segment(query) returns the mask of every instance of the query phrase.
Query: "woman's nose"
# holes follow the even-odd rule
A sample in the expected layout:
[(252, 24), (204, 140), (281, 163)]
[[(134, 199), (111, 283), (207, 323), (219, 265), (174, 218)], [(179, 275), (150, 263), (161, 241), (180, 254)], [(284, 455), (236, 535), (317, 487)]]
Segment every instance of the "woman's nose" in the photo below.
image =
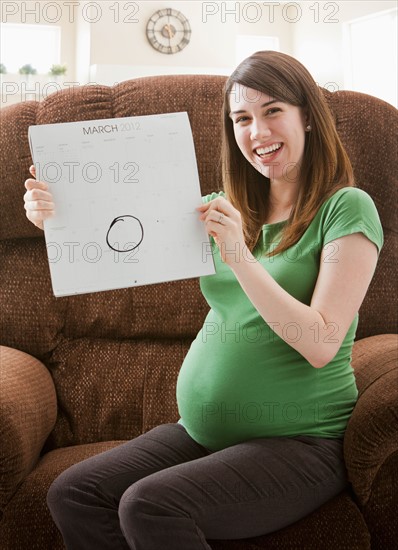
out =
[(250, 136), (253, 141), (260, 141), (265, 138), (268, 138), (271, 134), (270, 128), (269, 127), (265, 121), (259, 121), (253, 120), (251, 130)]

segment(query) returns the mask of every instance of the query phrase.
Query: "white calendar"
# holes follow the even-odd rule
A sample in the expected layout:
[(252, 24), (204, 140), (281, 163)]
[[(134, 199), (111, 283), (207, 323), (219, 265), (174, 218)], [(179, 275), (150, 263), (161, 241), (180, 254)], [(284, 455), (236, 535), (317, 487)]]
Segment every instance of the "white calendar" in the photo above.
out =
[(214, 274), (215, 270), (208, 236), (195, 208), (201, 204), (201, 194), (192, 134), (187, 112), (33, 126), (29, 127), (29, 140), (37, 179), (47, 182), (55, 204), (55, 216), (43, 222), (54, 296), (62, 296), (136, 286)]

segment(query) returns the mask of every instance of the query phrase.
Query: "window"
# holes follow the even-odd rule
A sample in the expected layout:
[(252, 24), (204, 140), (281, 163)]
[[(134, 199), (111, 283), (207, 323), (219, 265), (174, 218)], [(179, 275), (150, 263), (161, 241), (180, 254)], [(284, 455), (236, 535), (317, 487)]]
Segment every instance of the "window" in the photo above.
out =
[(345, 24), (344, 33), (346, 44), (346, 59), (344, 88), (369, 94), (380, 98), (397, 107), (397, 9), (374, 14), (370, 16), (351, 21)]
[(60, 50), (61, 28), (53, 25), (39, 25), (17, 24), (6, 23), (1, 25), (1, 61), (5, 66), (8, 73), (17, 73), (22, 66), (29, 64), (36, 69), (39, 74), (47, 74), (53, 64), (60, 64)]

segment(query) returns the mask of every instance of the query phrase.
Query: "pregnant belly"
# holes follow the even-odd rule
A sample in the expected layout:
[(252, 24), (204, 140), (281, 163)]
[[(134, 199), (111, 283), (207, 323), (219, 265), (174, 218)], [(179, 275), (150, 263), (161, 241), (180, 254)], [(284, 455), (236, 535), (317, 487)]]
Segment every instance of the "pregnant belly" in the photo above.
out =
[(205, 447), (214, 450), (256, 437), (264, 437), (271, 432), (275, 433), (281, 420), (278, 410), (286, 396), (286, 387), (289, 377), (286, 369), (281, 376), (275, 376), (275, 369), (270, 369), (269, 358), (262, 346), (247, 346), (240, 342), (221, 345), (212, 341), (205, 343), (195, 340), (189, 351), (181, 368), (177, 383), (177, 400), (181, 422), (193, 438)]

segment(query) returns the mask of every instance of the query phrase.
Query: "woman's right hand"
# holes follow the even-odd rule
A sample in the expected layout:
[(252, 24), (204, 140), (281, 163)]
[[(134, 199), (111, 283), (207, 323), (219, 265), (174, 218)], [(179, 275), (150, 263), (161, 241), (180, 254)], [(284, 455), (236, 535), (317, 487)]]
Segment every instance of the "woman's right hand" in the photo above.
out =
[[(26, 216), (33, 224), (41, 229), (44, 229), (42, 221), (54, 215), (54, 206), (52, 194), (48, 191), (48, 187), (45, 182), (37, 181), (36, 179), (27, 179), (24, 185), (27, 190), (24, 196), (24, 207), (26, 211)], [(31, 166), (29, 170), (33, 178), (37, 177), (36, 176), (35, 166)]]

